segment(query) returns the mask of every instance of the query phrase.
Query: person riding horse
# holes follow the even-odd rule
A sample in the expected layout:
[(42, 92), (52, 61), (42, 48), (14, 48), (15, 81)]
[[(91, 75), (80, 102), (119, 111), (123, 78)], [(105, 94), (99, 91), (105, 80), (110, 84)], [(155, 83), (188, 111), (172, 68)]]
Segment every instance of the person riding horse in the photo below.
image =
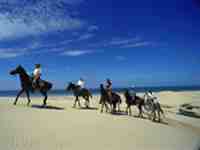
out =
[(106, 90), (110, 101), (112, 101), (112, 81), (110, 79), (106, 79)]
[[(154, 94), (150, 91), (149, 91), (147, 92), (146, 92), (144, 96), (145, 102), (145, 109), (151, 112), (151, 115), (150, 113), (149, 118), (152, 118), (153, 122), (154, 120), (155, 122), (157, 117), (159, 122), (161, 121), (161, 117), (160, 114), (163, 114), (163, 118), (164, 117), (164, 113), (163, 109), (162, 109), (157, 97), (153, 95)], [(157, 112), (157, 116), (156, 114)]]
[[(11, 70), (10, 73), (12, 75), (19, 75), (21, 84), (21, 89), (17, 95), (17, 96), (14, 102), (14, 105), (16, 105), (19, 97), (20, 97), (21, 94), (25, 92), (27, 96), (28, 101), (27, 105), (31, 104), (29, 103), (31, 102), (29, 93), (32, 92), (33, 92), (33, 88), (32, 84), (33, 80), (32, 82), (33, 77), (28, 75), (28, 74), (24, 68), (20, 65), (18, 65), (15, 69)], [(40, 88), (37, 90), (44, 96), (43, 105), (44, 106), (45, 106), (47, 101), (48, 96), (47, 93), (50, 89), (52, 89), (53, 84), (47, 81), (42, 80), (38, 81), (40, 82), (39, 85), (40, 83)], [(36, 80), (38, 80), (40, 76), (36, 74), (34, 75), (36, 75), (34, 79), (35, 81), (33, 82), (39, 82)], [(34, 72), (38, 73), (37, 70)]]
[(152, 92), (153, 91), (147, 91), (144, 96), (145, 100), (150, 100), (151, 102), (155, 102), (157, 98), (157, 97), (154, 96)]
[(85, 82), (83, 79), (84, 78), (80, 78), (77, 82), (76, 86), (77, 84), (77, 88), (78, 86), (80, 90), (84, 88)]
[(33, 89), (35, 89), (40, 87), (39, 83), (41, 74), (42, 73), (41, 66), (40, 64), (35, 64), (35, 68), (33, 72), (33, 79), (32, 83)]

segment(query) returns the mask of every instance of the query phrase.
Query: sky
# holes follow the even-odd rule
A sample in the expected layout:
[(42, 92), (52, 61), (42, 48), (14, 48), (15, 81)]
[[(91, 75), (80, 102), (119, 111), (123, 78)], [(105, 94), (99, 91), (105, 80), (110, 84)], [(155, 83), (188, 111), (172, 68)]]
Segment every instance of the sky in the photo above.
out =
[(200, 4), (199, 0), (170, 0), (166, 1), (154, 0), (127, 0), (125, 1), (117, 0), (26, 0), (0, 0), (0, 90), (19, 89), (20, 86), (18, 77), (9, 75), (9, 71), (13, 69), (20, 64), (24, 67), (29, 74), (34, 70), (34, 64), (39, 63), (42, 65), (42, 79), (50, 81), (54, 84), (54, 89), (62, 89), (66, 87), (67, 83), (71, 81), (75, 82), (81, 77), (85, 79), (87, 87), (94, 88), (99, 86), (99, 84), (104, 82), (106, 78), (110, 78), (113, 82), (113, 87), (132, 86), (167, 86), (200, 85)]

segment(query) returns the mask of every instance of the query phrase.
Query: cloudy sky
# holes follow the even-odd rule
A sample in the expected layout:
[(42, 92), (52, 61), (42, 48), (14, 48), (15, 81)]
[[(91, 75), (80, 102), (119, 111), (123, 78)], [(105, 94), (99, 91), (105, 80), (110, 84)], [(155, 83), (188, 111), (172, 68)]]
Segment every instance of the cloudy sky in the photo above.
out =
[(28, 73), (32, 72), (35, 63), (41, 63), (43, 68), (42, 78), (50, 81), (54, 83), (54, 88), (62, 89), (70, 81), (75, 81), (82, 77), (85, 79), (88, 87), (96, 87), (108, 77), (112, 79), (114, 86), (129, 86), (133, 84), (137, 86), (182, 85), (200, 85), (200, 3), (196, 0), (170, 0), (166, 1), (154, 0), (128, 0), (124, 1), (116, 0), (52, 0), (0, 0), (0, 81), (1, 85), (0, 90), (15, 89), (19, 88), (19, 82), (17, 77), (10, 76), (8, 72), (19, 64), (25, 67)]

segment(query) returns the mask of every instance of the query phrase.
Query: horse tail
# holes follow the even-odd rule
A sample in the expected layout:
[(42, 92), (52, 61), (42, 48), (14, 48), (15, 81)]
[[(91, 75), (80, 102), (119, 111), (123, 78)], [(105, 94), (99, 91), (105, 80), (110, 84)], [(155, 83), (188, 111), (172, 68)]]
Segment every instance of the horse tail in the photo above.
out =
[(120, 96), (119, 97), (119, 104), (123, 103), (122, 102), (122, 100)]
[(49, 90), (52, 89), (53, 85), (52, 83), (48, 83), (47, 86), (48, 91)]

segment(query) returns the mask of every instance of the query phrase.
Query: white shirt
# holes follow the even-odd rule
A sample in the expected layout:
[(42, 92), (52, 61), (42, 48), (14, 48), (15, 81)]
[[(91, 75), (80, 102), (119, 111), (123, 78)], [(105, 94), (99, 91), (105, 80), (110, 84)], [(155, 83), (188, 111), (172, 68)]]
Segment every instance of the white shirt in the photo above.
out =
[(146, 94), (145, 93), (146, 97), (145, 95), (146, 99), (153, 99), (155, 103), (156, 101), (157, 103), (157, 97), (156, 97), (152, 94), (149, 92)]
[(41, 75), (41, 68), (35, 68), (33, 74), (35, 76), (39, 74)]
[(81, 87), (82, 88), (84, 88), (84, 83), (85, 85), (84, 81), (80, 80), (78, 80), (77, 85)]

